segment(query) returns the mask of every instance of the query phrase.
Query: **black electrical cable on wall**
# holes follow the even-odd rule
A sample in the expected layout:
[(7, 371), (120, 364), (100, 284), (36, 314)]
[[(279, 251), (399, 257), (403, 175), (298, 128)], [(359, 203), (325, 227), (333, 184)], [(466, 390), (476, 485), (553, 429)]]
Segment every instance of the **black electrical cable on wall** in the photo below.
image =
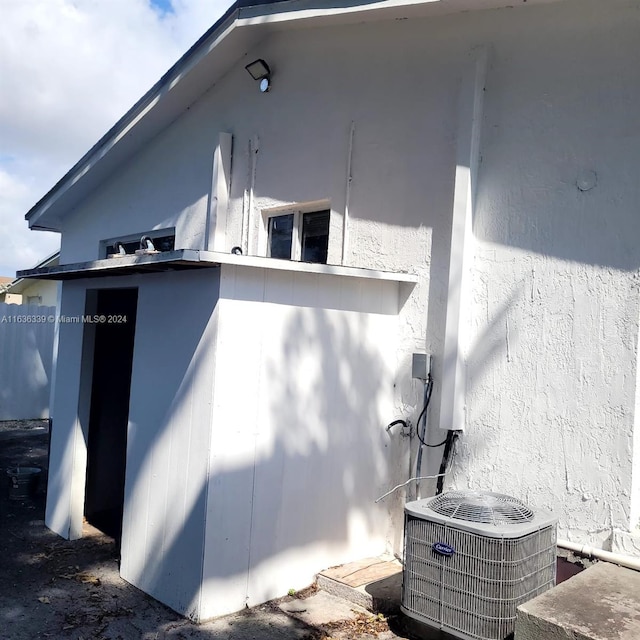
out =
[(427, 419), (425, 415), (428, 409), (430, 403), (433, 390), (433, 379), (430, 374), (427, 382), (425, 402), (422, 410), (417, 420), (417, 424), (416, 433), (422, 445), (429, 448), (437, 448), (446, 444), (446, 439), (437, 444), (428, 444), (420, 434), (420, 422), (423, 416), (425, 417), (424, 431), (426, 435), (426, 425)]
[[(430, 444), (426, 442), (420, 432), (420, 423), (424, 415), (425, 418), (424, 430), (426, 433), (426, 425), (427, 419), (426, 415), (430, 402), (433, 390), (433, 378), (429, 376), (425, 392), (425, 402), (416, 422), (416, 434), (422, 446), (430, 448), (437, 448), (445, 445), (447, 441), (446, 439), (439, 443), (435, 444)], [(388, 431), (393, 427), (399, 424), (408, 429), (408, 423), (404, 420), (400, 419), (394, 421), (387, 425), (386, 430)]]
[(457, 431), (449, 430), (446, 438), (444, 442), (445, 446), (439, 472), (439, 476), (437, 480), (436, 495), (440, 495), (443, 491), (445, 474), (449, 463), (453, 448), (459, 434)]
[(386, 430), (387, 431), (388, 431), (393, 427), (397, 425), (401, 425), (405, 428), (409, 428), (408, 427), (407, 421), (400, 419), (394, 421), (387, 425)]
[[(446, 438), (441, 442), (437, 444), (430, 444), (426, 442), (423, 436), (420, 432), (420, 423), (424, 415), (424, 432), (426, 435), (427, 412), (430, 402), (433, 390), (433, 379), (430, 374), (425, 389), (425, 398), (424, 405), (418, 417), (416, 425), (416, 434), (421, 444), (418, 454), (417, 468), (420, 468), (420, 460), (422, 456), (422, 446), (432, 448), (445, 447), (443, 453), (437, 481), (436, 495), (440, 495), (443, 491), (444, 487), (444, 480), (446, 472), (453, 454), (454, 446), (461, 432), (454, 430), (448, 430)], [(409, 424), (404, 420), (400, 419), (394, 421), (387, 426), (387, 432), (394, 426), (401, 425), (407, 429)]]

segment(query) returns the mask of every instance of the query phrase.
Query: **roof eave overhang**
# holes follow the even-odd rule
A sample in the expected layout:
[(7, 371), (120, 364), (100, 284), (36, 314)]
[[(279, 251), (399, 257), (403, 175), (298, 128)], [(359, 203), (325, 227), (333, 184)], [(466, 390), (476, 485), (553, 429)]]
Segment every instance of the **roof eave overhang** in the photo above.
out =
[[(291, 28), (301, 28), (312, 25), (324, 26), (390, 19), (396, 16), (415, 17), (512, 6), (513, 0), (339, 0), (326, 2), (320, 7), (318, 2), (309, 0), (262, 3), (256, 0), (250, 7), (248, 0), (239, 0), (161, 78), (67, 173), (25, 216), (31, 229), (60, 232), (63, 217), (125, 161), (181, 115), (185, 110), (212, 87), (232, 66), (271, 32)], [(529, 0), (528, 5), (558, 2), (562, 0)]]
[[(177, 89), (184, 78), (216, 49), (234, 30), (238, 13), (237, 9), (201, 37), (119, 121), (75, 164), (49, 192), (28, 211), (25, 217), (31, 229), (60, 231), (62, 218), (97, 184), (116, 169), (118, 162), (129, 157), (146, 142), (150, 140), (182, 113), (185, 107), (200, 97), (212, 84), (208, 85), (185, 106), (178, 104), (183, 101), (175, 100), (175, 105), (167, 105), (169, 95), (175, 99), (178, 93)], [(160, 108), (163, 103), (166, 108), (163, 114)], [(96, 178), (91, 181), (90, 176), (96, 174)], [(85, 188), (77, 189), (81, 182)], [(156, 119), (150, 119), (150, 115), (156, 115)]]

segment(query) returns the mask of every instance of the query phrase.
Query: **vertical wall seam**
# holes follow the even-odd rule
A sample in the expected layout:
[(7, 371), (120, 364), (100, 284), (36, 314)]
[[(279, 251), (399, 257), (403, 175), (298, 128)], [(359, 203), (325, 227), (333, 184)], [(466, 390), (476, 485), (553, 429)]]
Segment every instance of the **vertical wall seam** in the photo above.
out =
[(345, 265), (348, 248), (349, 216), (350, 201), (351, 197), (352, 173), (352, 168), (353, 146), (355, 127), (355, 123), (353, 120), (350, 127), (347, 163), (346, 188), (343, 218), (343, 230), (342, 247), (341, 264)]

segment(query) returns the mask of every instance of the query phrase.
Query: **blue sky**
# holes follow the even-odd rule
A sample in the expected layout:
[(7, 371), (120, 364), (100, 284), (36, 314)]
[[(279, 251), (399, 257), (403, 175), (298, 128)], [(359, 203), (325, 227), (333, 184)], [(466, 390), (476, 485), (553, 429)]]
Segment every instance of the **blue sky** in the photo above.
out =
[(161, 11), (161, 13), (174, 13), (173, 6), (171, 0), (151, 0), (151, 4)]
[(157, 80), (227, 9), (233, 0), (9, 0), (0, 0), (3, 15), (0, 24), (0, 229), (0, 276), (14, 276), (17, 270), (31, 267), (59, 247), (59, 234), (30, 231), (24, 219), (25, 214), (66, 172)]

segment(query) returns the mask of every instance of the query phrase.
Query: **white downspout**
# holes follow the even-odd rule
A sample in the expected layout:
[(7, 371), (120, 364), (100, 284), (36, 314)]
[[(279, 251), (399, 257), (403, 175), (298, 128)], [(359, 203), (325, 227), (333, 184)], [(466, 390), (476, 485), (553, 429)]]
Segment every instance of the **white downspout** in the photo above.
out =
[(452, 223), (445, 326), (440, 391), (440, 428), (444, 430), (464, 430), (466, 425), (467, 367), (466, 353), (470, 340), (473, 265), (475, 253), (475, 240), (473, 229), (477, 176), (480, 159), (479, 151), (484, 100), (484, 90), (488, 65), (488, 48), (480, 47), (472, 52), (472, 57), (461, 80), (458, 101), (458, 124), (456, 140), (456, 164), (452, 210)]
[(569, 550), (581, 555), (592, 557), (605, 561), (617, 564), (623, 567), (635, 570), (640, 571), (640, 558), (635, 558), (631, 556), (611, 552), (564, 540), (557, 540), (557, 547)]

